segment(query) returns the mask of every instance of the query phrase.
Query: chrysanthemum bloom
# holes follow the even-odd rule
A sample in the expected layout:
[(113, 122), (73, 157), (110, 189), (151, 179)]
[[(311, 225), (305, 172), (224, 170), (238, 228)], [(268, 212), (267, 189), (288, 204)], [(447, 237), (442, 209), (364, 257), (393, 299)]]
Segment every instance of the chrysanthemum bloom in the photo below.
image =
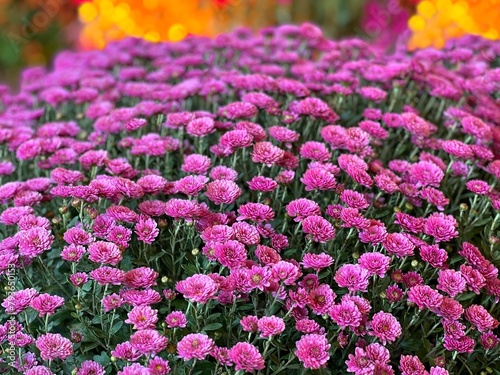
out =
[(343, 329), (347, 327), (353, 328), (358, 327), (361, 323), (362, 319), (362, 315), (359, 309), (356, 304), (352, 301), (343, 301), (339, 304), (333, 305), (330, 310), (329, 314), (332, 319), (337, 325)]
[(346, 287), (350, 292), (354, 292), (359, 291), (366, 292), (369, 282), (369, 272), (357, 264), (345, 264), (340, 267), (337, 271), (334, 277), (335, 280), (340, 287)]
[(103, 366), (96, 362), (91, 360), (87, 360), (86, 362), (85, 360), (77, 370), (76, 375), (104, 375), (107, 373), (106, 372)]
[(451, 269), (445, 270), (440, 270), (438, 274), (438, 284), (436, 288), (448, 294), (452, 298), (466, 290), (466, 281), (462, 276), (460, 271), (456, 271)]
[(492, 332), (486, 332), (481, 335), (480, 341), (482, 346), (487, 350), (491, 350), (497, 347), (497, 346), (499, 342), (499, 338)]
[(317, 215), (313, 215), (307, 217), (302, 220), (302, 224), (304, 233), (306, 233), (308, 238), (312, 238), (313, 241), (317, 242), (324, 243), (331, 240), (335, 238), (335, 230), (332, 224), (322, 217)]
[(300, 137), (300, 134), (293, 130), (283, 126), (272, 126), (268, 128), (269, 135), (279, 142), (292, 143), (298, 141)]
[(238, 176), (238, 172), (231, 168), (221, 165), (222, 166), (217, 166), (212, 168), (209, 175), (211, 179), (216, 180), (227, 180), (234, 181), (236, 180)]
[(240, 323), (244, 331), (249, 332), (257, 332), (258, 328), (258, 323), (259, 319), (255, 316), (244, 316), (240, 321)]
[(162, 192), (167, 182), (163, 177), (155, 175), (146, 175), (137, 180), (137, 184), (141, 187), (144, 193), (157, 194)]
[(148, 367), (151, 375), (167, 375), (170, 371), (171, 370), (168, 361), (160, 357), (156, 356), (149, 360)]
[(25, 256), (29, 258), (34, 258), (39, 255), (45, 251), (50, 249), (54, 240), (54, 237), (51, 232), (43, 228), (33, 228), (28, 230), (18, 232), (19, 244), (18, 243), (20, 255)]
[(78, 262), (86, 251), (84, 246), (78, 245), (70, 245), (64, 247), (60, 254), (61, 258), (67, 261), (72, 262)]
[(182, 178), (175, 182), (175, 188), (179, 193), (183, 193), (189, 196), (195, 196), (201, 191), (205, 188), (206, 184), (209, 180), (208, 177), (200, 175), (191, 175)]
[(115, 348), (115, 349), (111, 351), (111, 355), (117, 358), (126, 360), (127, 361), (136, 361), (137, 359), (141, 357), (142, 353), (140, 352), (131, 345), (130, 342), (126, 341), (126, 342), (118, 344)]
[(296, 342), (296, 349), (295, 354), (302, 363), (305, 368), (314, 369), (318, 369), (322, 367), (326, 367), (326, 364), (330, 356), (329, 355), (330, 344), (324, 335), (314, 334), (308, 334), (301, 337), (301, 339)]
[(306, 253), (303, 258), (301, 264), (306, 268), (311, 268), (318, 272), (322, 269), (330, 266), (333, 262), (333, 258), (329, 255), (325, 253), (315, 254), (310, 253)]
[(444, 249), (440, 249), (438, 245), (424, 245), (419, 248), (420, 255), (423, 261), (429, 263), (433, 267), (437, 268), (441, 268), (449, 257)]
[(326, 170), (321, 168), (315, 168), (311, 169), (307, 169), (300, 180), (305, 186), (305, 190), (309, 191), (318, 190), (333, 190), (337, 185), (334, 175)]
[(187, 173), (192, 174), (198, 174), (205, 175), (210, 168), (211, 164), (210, 158), (206, 156), (198, 154), (192, 154), (185, 157), (182, 165), (181, 166), (181, 170)]
[(254, 176), (248, 183), (249, 188), (252, 190), (263, 192), (270, 192), (276, 189), (278, 185), (277, 182), (272, 179), (262, 176)]
[(364, 243), (370, 243), (374, 245), (381, 243), (385, 240), (387, 236), (387, 232), (386, 228), (384, 224), (377, 220), (371, 219), (368, 224), (359, 234), (360, 241)]
[(32, 368), (26, 370), (25, 375), (53, 375), (53, 373), (48, 367), (40, 365), (38, 365), (31, 367)]
[(436, 309), (431, 310), (437, 314), (435, 315), (441, 316), (446, 319), (453, 320), (459, 320), (464, 312), (464, 309), (460, 303), (452, 298), (444, 296), (441, 305)]
[(166, 322), (168, 327), (171, 328), (175, 328), (179, 327), (182, 328), (186, 327), (187, 323), (187, 319), (185, 315), (182, 311), (174, 311), (172, 312), (166, 316), (165, 321)]
[(231, 227), (234, 231), (235, 236), (238, 241), (246, 245), (258, 245), (260, 242), (260, 235), (256, 227), (252, 225), (245, 222), (236, 222)]
[(89, 256), (89, 260), (96, 263), (116, 265), (122, 260), (122, 253), (118, 247), (114, 243), (102, 241), (97, 241), (88, 246), (88, 250)]
[(185, 336), (178, 342), (177, 346), (177, 350), (179, 357), (187, 361), (191, 359), (197, 359), (202, 360), (210, 353), (214, 346), (214, 341), (204, 334), (193, 333)]
[(247, 257), (247, 252), (244, 245), (238, 241), (233, 240), (229, 240), (223, 243), (216, 243), (214, 247), (214, 255), (217, 259), (221, 265), (231, 268), (235, 268), (243, 266), (245, 264)]
[(229, 119), (246, 118), (251, 118), (255, 116), (258, 112), (258, 108), (254, 105), (250, 103), (246, 102), (233, 102), (229, 104), (218, 109), (218, 115)]
[(10, 294), (3, 300), (1, 306), (5, 308), (5, 313), (10, 314), (18, 314), (27, 308), (35, 297), (38, 296), (38, 291), (33, 288), (30, 288), (17, 291)]
[(131, 346), (139, 352), (143, 354), (155, 354), (160, 352), (166, 348), (168, 341), (168, 339), (160, 334), (159, 332), (153, 329), (146, 329), (135, 332), (130, 338), (130, 342)]
[(302, 158), (314, 160), (318, 161), (323, 162), (329, 161), (332, 157), (329, 151), (323, 143), (314, 141), (310, 141), (303, 143), (299, 151)]
[(311, 289), (309, 292), (309, 306), (314, 313), (321, 315), (328, 313), (333, 305), (336, 296), (330, 286), (326, 284), (321, 284), (316, 287)]
[(283, 150), (269, 142), (258, 142), (253, 145), (253, 150), (251, 153), (252, 161), (256, 163), (260, 163), (270, 165), (277, 163), (284, 155), (284, 150)]
[(261, 370), (265, 368), (265, 364), (264, 360), (262, 356), (254, 345), (244, 342), (239, 342), (232, 347), (228, 352), (228, 355), (231, 361), (234, 363), (236, 371), (240, 371), (241, 370), (249, 372), (253, 372), (255, 370)]
[(268, 337), (277, 335), (281, 333), (285, 330), (285, 324), (283, 319), (275, 316), (269, 316), (267, 317), (263, 317), (258, 320), (258, 328), (260, 332), (260, 336), (264, 338), (268, 338)]
[(424, 229), (424, 233), (430, 236), (434, 237), (437, 242), (446, 242), (458, 236), (458, 231), (455, 229), (459, 226), (457, 222), (452, 215), (446, 215), (442, 213), (433, 213), (425, 220)]
[(315, 202), (311, 200), (304, 198), (300, 198), (295, 200), (294, 200), (287, 204), (286, 207), (287, 214), (291, 217), (293, 217), (295, 222), (298, 222), (309, 216), (316, 215), (320, 215), (321, 211), (319, 205)]
[(222, 365), (227, 366), (232, 366), (233, 364), (230, 358), (228, 353), (229, 349), (225, 347), (219, 347), (215, 345), (210, 354), (214, 359)]
[(254, 137), (246, 130), (240, 130), (234, 129), (236, 130), (231, 130), (224, 133), (221, 137), (219, 141), (219, 145), (229, 150), (229, 153), (232, 154), (236, 149), (249, 147), (253, 143)]
[(71, 283), (72, 284), (78, 288), (82, 287), (89, 279), (89, 278), (85, 272), (78, 272), (76, 273), (75, 273), (69, 277), (69, 280)]
[(274, 218), (275, 214), (273, 210), (270, 206), (263, 204), (250, 202), (240, 206), (237, 211), (239, 215), (237, 218), (238, 221), (242, 220), (246, 220), (248, 219), (255, 222), (260, 223), (267, 221), (271, 221)]
[(393, 342), (401, 335), (402, 331), (400, 323), (397, 320), (392, 314), (381, 311), (372, 316), (371, 326), (372, 334), (378, 338), (384, 345), (388, 342)]
[(388, 286), (385, 292), (386, 297), (389, 302), (393, 303), (401, 301), (404, 295), (403, 291), (399, 286), (395, 285), (390, 285), (392, 286)]
[(68, 244), (81, 245), (87, 245), (92, 242), (93, 242), (93, 238), (91, 234), (81, 228), (74, 227), (69, 229), (64, 233), (64, 239)]
[(147, 267), (138, 267), (126, 272), (124, 280), (125, 285), (134, 288), (148, 288), (152, 286), (156, 285), (156, 279), (159, 274), (151, 268)]
[(369, 272), (370, 276), (376, 274), (380, 277), (383, 278), (389, 268), (391, 262), (391, 258), (382, 254), (378, 252), (374, 252), (370, 253), (366, 253), (362, 254), (358, 260), (358, 263), (365, 269)]
[(434, 309), (438, 308), (441, 303), (442, 303), (443, 297), (439, 292), (433, 289), (427, 285), (417, 285), (411, 287), (408, 292), (408, 301), (416, 304), (419, 308), (421, 310), (425, 308)]
[(63, 297), (57, 296), (53, 296), (47, 293), (43, 293), (33, 298), (30, 303), (31, 307), (38, 312), (40, 317), (44, 317), (47, 314), (54, 314), (56, 309), (64, 304), (65, 301)]
[(158, 310), (154, 310), (149, 306), (134, 306), (132, 310), (127, 314), (128, 318), (124, 322), (128, 324), (133, 324), (133, 329), (147, 329), (154, 328), (158, 320), (157, 314)]
[(213, 132), (215, 128), (213, 119), (209, 117), (201, 117), (194, 119), (189, 122), (186, 127), (186, 132), (190, 135), (199, 137), (203, 137)]
[(466, 309), (465, 314), (465, 318), (470, 322), (475, 325), (480, 332), (484, 332), (492, 330), (499, 326), (499, 321), (492, 316), (483, 306), (477, 305), (471, 305)]
[(466, 185), (467, 189), (479, 195), (484, 195), (489, 193), (491, 189), (490, 185), (484, 181), (480, 180), (471, 180), (466, 183)]
[(479, 270), (473, 268), (473, 267), (462, 264), (460, 267), (460, 271), (467, 284), (467, 289), (472, 291), (477, 294), (480, 294), (480, 290), (486, 285), (486, 281), (485, 277), (481, 274)]
[(449, 375), (449, 371), (442, 367), (431, 367), (430, 370), (429, 375)]
[(139, 240), (147, 244), (152, 244), (155, 240), (159, 233), (159, 228), (158, 230), (156, 221), (151, 218), (140, 218), (138, 222), (136, 223), (135, 228), (135, 232), (137, 235)]
[(102, 305), (104, 309), (104, 312), (108, 312), (121, 306), (125, 302), (122, 297), (115, 293), (114, 293), (104, 297), (101, 301)]
[(400, 363), (399, 368), (402, 374), (403, 375), (425, 375), (426, 372), (425, 367), (417, 356), (403, 355), (400, 358)]
[(446, 350), (451, 351), (456, 351), (459, 353), (472, 353), (474, 349), (475, 343), (474, 339), (464, 334), (458, 337), (452, 337), (445, 334), (444, 337), (443, 346)]
[(205, 303), (214, 297), (218, 289), (218, 285), (208, 276), (200, 274), (196, 274), (184, 280), (180, 281), (176, 284), (176, 288), (185, 298), (189, 299), (194, 302)]
[(294, 285), (296, 281), (302, 274), (299, 267), (297, 265), (287, 261), (281, 261), (281, 260), (271, 266), (271, 274), (273, 279), (278, 282), (282, 282), (286, 285)]
[(72, 346), (71, 341), (64, 337), (59, 334), (48, 333), (39, 337), (36, 341), (36, 346), (40, 351), (40, 355), (43, 360), (50, 360), (59, 359), (64, 360), (69, 357), (73, 354), (73, 350)]
[(102, 266), (92, 271), (88, 274), (92, 277), (91, 278), (98, 282), (101, 285), (111, 284), (116, 285), (120, 285), (123, 281), (125, 277), (125, 272), (119, 269), (105, 266)]
[(466, 144), (460, 141), (456, 140), (444, 140), (441, 144), (443, 150), (447, 153), (458, 158), (469, 159), (473, 158), (474, 154), (471, 148)]
[(412, 165), (409, 171), (410, 175), (416, 180), (419, 186), (425, 186), (430, 185), (438, 188), (444, 176), (444, 172), (435, 164), (431, 162), (422, 161)]
[(224, 180), (220, 179), (211, 182), (207, 184), (206, 190), (204, 194), (211, 201), (216, 204), (223, 204), (221, 203), (229, 204), (233, 203), (242, 193), (242, 191), (236, 183), (230, 180)]
[(201, 209), (200, 205), (197, 201), (191, 200), (177, 199), (173, 198), (166, 202), (165, 207), (165, 213), (166, 215), (176, 219), (182, 218), (187, 219), (191, 219), (197, 216), (201, 213)]

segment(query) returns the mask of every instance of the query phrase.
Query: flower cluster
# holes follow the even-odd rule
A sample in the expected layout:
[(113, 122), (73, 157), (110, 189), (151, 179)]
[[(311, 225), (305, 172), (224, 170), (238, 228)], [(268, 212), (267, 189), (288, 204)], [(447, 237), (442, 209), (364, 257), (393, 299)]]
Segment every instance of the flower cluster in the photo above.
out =
[(500, 144), (498, 98), (500, 72), (490, 57), (499, 54), (498, 44), (470, 37), (454, 41), (441, 51), (423, 50), (411, 53), (402, 48), (386, 57), (361, 40), (328, 41), (313, 24), (264, 29), (255, 35), (244, 28), (211, 40), (192, 36), (176, 44), (129, 39), (109, 44), (104, 50), (83, 53), (61, 52), (50, 71), (35, 67), (24, 71), (19, 94), (0, 88), (0, 272), (2, 283), (0, 345), (14, 348), (15, 359), (6, 364), (25, 374), (163, 374), (223, 373), (300, 374), (331, 369), (357, 374), (466, 374), (491, 369), (500, 354), (498, 335), (500, 192), (497, 182), (500, 177)]

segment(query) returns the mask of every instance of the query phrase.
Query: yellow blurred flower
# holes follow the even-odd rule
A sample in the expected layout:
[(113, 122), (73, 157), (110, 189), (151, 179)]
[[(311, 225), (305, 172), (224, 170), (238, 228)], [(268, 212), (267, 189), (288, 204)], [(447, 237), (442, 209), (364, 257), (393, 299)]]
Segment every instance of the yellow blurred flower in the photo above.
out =
[(412, 36), (409, 42), (409, 49), (431, 47), (442, 48), (448, 39), (459, 37), (466, 34), (480, 35), (487, 39), (500, 39), (500, 0), (424, 0), (417, 5), (416, 14), (409, 19), (408, 26), (412, 32)]
[(179, 41), (189, 34), (202, 35), (213, 35), (215, 15), (217, 8), (212, 1), (188, 0), (92, 0), (81, 5), (79, 12), (80, 19), (84, 25), (81, 35), (81, 44), (87, 48), (103, 48), (109, 41), (121, 39), (127, 36), (140, 37), (153, 42), (162, 41)]

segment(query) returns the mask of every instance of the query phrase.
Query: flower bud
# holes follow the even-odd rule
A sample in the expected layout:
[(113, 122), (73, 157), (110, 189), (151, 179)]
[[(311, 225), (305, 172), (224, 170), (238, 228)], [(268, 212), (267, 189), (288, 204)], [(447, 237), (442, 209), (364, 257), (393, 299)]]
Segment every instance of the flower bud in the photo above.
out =
[(92, 207), (88, 206), (87, 205), (84, 209), (84, 212), (87, 214), (90, 219), (94, 220), (99, 214), (97, 210)]
[(411, 263), (411, 265), (414, 269), (415, 268), (418, 266), (418, 262), (417, 260), (413, 260)]
[(80, 332), (74, 331), (72, 331), (71, 334), (71, 341), (73, 341), (75, 343), (79, 343), (83, 340), (83, 336)]
[(69, 207), (67, 206), (60, 206), (58, 210), (60, 214), (64, 214), (68, 212), (69, 211)]
[(75, 309), (76, 310), (80, 310), (84, 307), (80, 304), (78, 303), (74, 305)]
[(394, 207), (393, 211), (396, 213), (400, 213), (401, 212), (401, 208), (396, 206), (397, 207)]
[(77, 198), (73, 198), (70, 203), (72, 207), (76, 208), (80, 208), (82, 201), (81, 199)]
[(111, 356), (110, 359), (111, 362), (116, 362), (118, 360), (115, 356)]
[(158, 227), (162, 228), (166, 228), (168, 227), (168, 223), (166, 219), (159, 219), (158, 222)]
[(497, 244), (500, 240), (498, 237), (494, 236), (489, 236), (489, 243), (493, 245)]
[(359, 259), (360, 256), (358, 252), (354, 252), (352, 255), (353, 259)]
[(61, 223), (62, 221), (63, 220), (59, 217), (55, 217), (52, 219), (52, 223), (55, 225), (57, 225)]
[(405, 202), (405, 208), (410, 211), (413, 210), (414, 206), (410, 203), (409, 202)]
[(461, 211), (467, 211), (469, 208), (469, 206), (465, 203), (461, 203), (459, 207)]
[(167, 276), (163, 276), (162, 278), (161, 276), (161, 282), (163, 283), (167, 283), (169, 280)]
[(200, 252), (198, 248), (196, 248), (191, 251), (191, 252), (193, 256), (197, 256), (199, 253)]

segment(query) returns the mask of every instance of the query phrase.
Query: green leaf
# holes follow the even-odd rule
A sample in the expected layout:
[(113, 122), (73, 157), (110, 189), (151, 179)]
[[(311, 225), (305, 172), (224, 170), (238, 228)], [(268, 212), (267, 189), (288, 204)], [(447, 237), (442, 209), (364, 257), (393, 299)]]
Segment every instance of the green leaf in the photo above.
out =
[(114, 325), (110, 331), (111, 334), (113, 334), (119, 331), (119, 330), (123, 325), (124, 324), (123, 321), (120, 321), (115, 324)]
[(221, 328), (222, 326), (222, 324), (220, 323), (213, 323), (209, 324), (204, 327), (203, 327), (202, 331), (213, 331)]

